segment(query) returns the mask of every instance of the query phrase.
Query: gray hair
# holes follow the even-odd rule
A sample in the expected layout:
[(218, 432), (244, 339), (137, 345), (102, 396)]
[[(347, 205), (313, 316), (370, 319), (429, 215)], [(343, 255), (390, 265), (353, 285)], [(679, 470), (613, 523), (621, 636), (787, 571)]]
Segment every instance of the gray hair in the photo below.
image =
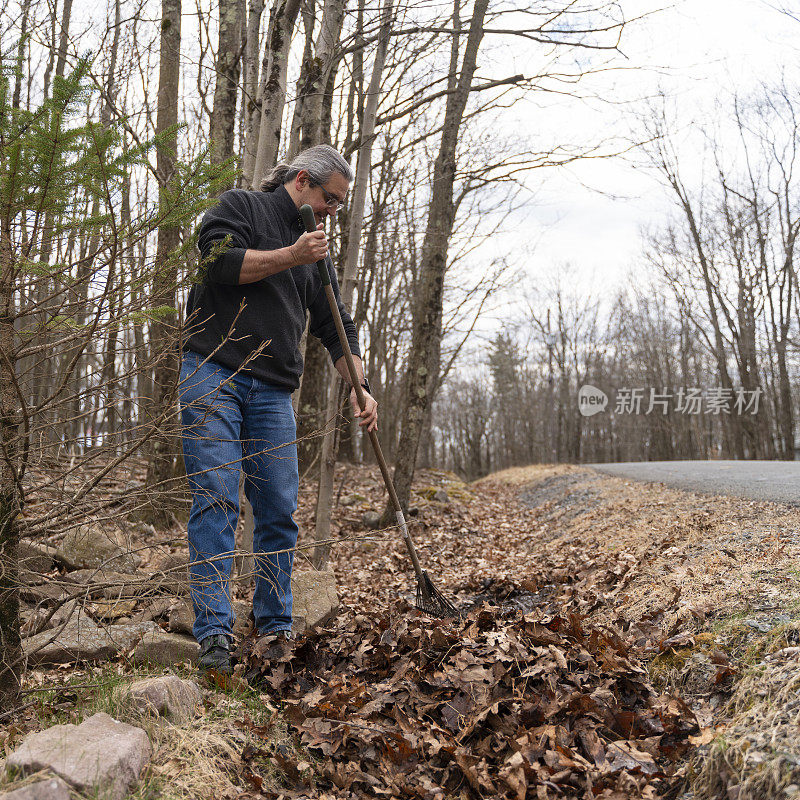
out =
[(340, 173), (349, 181), (353, 180), (353, 170), (339, 152), (330, 145), (322, 144), (307, 149), (298, 154), (289, 164), (281, 163), (277, 164), (266, 179), (262, 180), (261, 190), (269, 193), (279, 186), (293, 180), (302, 169), (307, 172), (314, 183), (318, 185), (323, 185), (329, 180), (333, 173)]

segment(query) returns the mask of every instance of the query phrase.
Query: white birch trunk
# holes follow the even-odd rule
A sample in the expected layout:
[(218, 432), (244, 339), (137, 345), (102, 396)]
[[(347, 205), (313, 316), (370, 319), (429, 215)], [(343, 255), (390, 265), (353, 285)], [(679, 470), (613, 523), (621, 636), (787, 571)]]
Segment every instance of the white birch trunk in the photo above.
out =
[(242, 160), (242, 177), (240, 185), (244, 188), (251, 188), (256, 159), (261, 108), (258, 53), (259, 49), (259, 34), (264, 5), (264, 0), (249, 0), (243, 70), (244, 82), (243, 108), (244, 122), (244, 144)]
[(271, 10), (259, 90), (260, 112), (257, 141), (254, 148), (256, 155), (250, 185), (254, 188), (259, 188), (261, 181), (276, 163), (281, 135), (281, 125), (286, 96), (286, 84), (289, 50), (301, 0), (275, 0)]
[(210, 156), (212, 163), (218, 164), (231, 157), (233, 152), (238, 84), (240, 71), (241, 35), (243, 8), (242, 0), (219, 0), (219, 32), (214, 99), (210, 128), (211, 148)]

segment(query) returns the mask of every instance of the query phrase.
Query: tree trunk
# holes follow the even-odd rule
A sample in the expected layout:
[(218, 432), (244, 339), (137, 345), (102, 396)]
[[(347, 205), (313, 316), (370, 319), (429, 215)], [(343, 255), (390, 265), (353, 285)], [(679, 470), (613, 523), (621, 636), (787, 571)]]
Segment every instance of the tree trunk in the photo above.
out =
[(343, 25), (345, 0), (325, 0), (319, 34), (312, 52), (311, 43), (312, 27), (306, 20), (306, 41), (298, 86), (298, 95), (293, 116), (288, 153), (289, 158), (294, 157), (298, 152), (328, 140), (330, 135), (329, 127), (325, 126), (325, 96), (331, 89), (330, 82), (338, 61), (337, 51)]
[[(483, 24), (489, 0), (476, 0), (456, 90), (447, 97), (441, 144), (433, 169), (432, 190), (426, 231), (423, 243), (415, 316), (407, 372), (400, 438), (395, 466), (394, 483), (403, 509), (407, 511), (424, 416), (429, 400), (429, 377), (432, 370), (441, 323), (444, 281), (447, 262), (447, 251), (454, 221), (453, 189), (455, 180), (456, 150), (458, 135), (476, 67), (477, 54), (484, 33)], [(392, 510), (388, 508), (384, 519), (391, 519)]]
[(353, 37), (354, 43), (354, 51), (351, 58), (351, 78), (348, 88), (345, 116), (345, 134), (343, 151), (346, 155), (352, 152), (355, 142), (354, 128), (358, 128), (359, 132), (363, 127), (363, 114), (365, 99), (363, 94), (364, 88), (364, 53), (365, 45), (363, 32), (364, 28), (364, 0), (358, 0), (356, 15), (356, 29)]
[[(134, 319), (132, 325), (133, 353), (137, 363), (135, 371), (136, 383), (136, 391), (132, 393), (132, 402), (135, 402), (135, 410), (136, 428), (143, 429), (148, 425), (150, 406), (149, 398), (153, 397), (154, 390), (153, 383), (153, 377), (148, 358), (145, 331), (145, 323), (140, 319)], [(145, 241), (139, 241), (138, 254), (134, 262), (135, 277), (139, 280), (132, 280), (131, 284), (139, 289), (134, 289), (136, 306), (143, 309), (147, 307), (147, 300), (148, 287), (145, 279), (147, 258)]]
[[(431, 468), (435, 466), (435, 439), (433, 435), (433, 404), (440, 385), (441, 353), (441, 315), (439, 328), (434, 339), (434, 347), (431, 356), (431, 366), (426, 390), (428, 394), (428, 401), (423, 416), (421, 430), (421, 439), (424, 443), (419, 462), (421, 468)], [(480, 438), (476, 448), (480, 453)]]
[[(101, 386), (105, 392), (106, 404), (104, 415), (106, 436), (111, 443), (115, 456), (122, 443), (123, 438), (119, 426), (120, 419), (117, 392), (125, 399), (126, 394), (119, 381), (114, 381), (117, 374), (117, 351), (120, 332), (119, 325), (109, 325), (106, 340)], [(109, 311), (112, 320), (120, 320), (124, 315), (125, 291), (125, 276), (121, 276), (117, 288), (110, 294)], [(131, 189), (129, 173), (125, 175), (123, 182), (120, 213), (122, 223), (125, 229), (130, 229), (131, 219), (130, 193)], [(133, 249), (127, 239), (122, 244), (120, 251), (121, 263), (127, 265), (133, 265)]]
[[(52, 57), (55, 56), (55, 78), (62, 78), (65, 71), (69, 38), (73, 0), (64, 0), (62, 14), (60, 20), (60, 32), (57, 51), (51, 52), (45, 77), (45, 97), (50, 90), (50, 71), (52, 67)], [(53, 284), (49, 276), (43, 274), (35, 283), (34, 291), (38, 294), (41, 305), (32, 320), (39, 332), (34, 345), (45, 345), (51, 336), (47, 323), (52, 314), (53, 299), (47, 299), (53, 292)], [(31, 372), (32, 380), (32, 403), (37, 406), (43, 402), (50, 376), (50, 367), (45, 359), (34, 362)], [(45, 219), (42, 228), (39, 258), (44, 264), (48, 264), (52, 255), (55, 222), (53, 213), (49, 208), (45, 213)], [(45, 434), (50, 442), (55, 444), (57, 437), (55, 424), (45, 426)], [(51, 43), (55, 44), (55, 26)], [(51, 423), (54, 419), (51, 412)]]
[[(324, 106), (323, 96), (328, 87), (328, 79), (331, 74), (335, 51), (342, 28), (344, 12), (344, 0), (326, 0), (320, 31), (313, 56), (310, 50), (312, 25), (306, 20), (306, 40), (299, 84), (301, 89), (296, 103), (292, 134), (287, 160), (299, 151), (323, 142), (323, 127), (321, 118)], [(301, 422), (299, 433), (300, 437), (306, 437), (321, 426), (328, 398), (326, 387), (328, 361), (319, 342), (307, 337), (304, 358), (304, 375), (300, 389), (301, 393), (298, 406)], [(320, 451), (321, 442), (317, 436), (301, 441), (299, 448), (300, 468), (307, 468)]]
[[(236, 108), (242, 49), (241, 33), (244, 11), (242, 0), (219, 0), (219, 36), (216, 63), (216, 79), (213, 108), (211, 116), (210, 131), (211, 146), (210, 155), (211, 163), (216, 164), (222, 163), (233, 155), (233, 150), (236, 116)], [(223, 190), (231, 187), (226, 185)]]
[(301, 0), (275, 0), (271, 9), (261, 75), (254, 113), (260, 114), (258, 126), (253, 125), (251, 136), (255, 139), (246, 149), (256, 152), (252, 176), (245, 172), (245, 181), (254, 188), (259, 188), (261, 182), (271, 168), (276, 165), (281, 135), (281, 126), (286, 97), (286, 84), (289, 50)]
[(244, 141), (240, 188), (250, 188), (252, 184), (258, 145), (258, 136), (261, 107), (259, 72), (259, 36), (261, 19), (265, 5), (264, 0), (249, 0), (248, 9), (243, 71), (244, 77), (243, 97)]
[(67, 47), (69, 40), (69, 30), (73, 0), (64, 0), (63, 12), (61, 22), (61, 29), (55, 71), (56, 76), (63, 76), (66, 63), (67, 53)]
[(12, 102), (13, 109), (19, 109), (21, 100), (21, 94), (24, 70), (23, 71), (26, 48), (29, 46), (28, 29), (28, 23), (30, 11), (31, 0), (23, 0), (21, 11), (22, 15), (20, 27), (20, 33), (17, 47), (16, 70)]
[(325, 424), (325, 410), (327, 406), (327, 394), (326, 390), (328, 375), (329, 355), (319, 339), (312, 335), (307, 335), (305, 347), (303, 377), (299, 391), (297, 436), (298, 440), (298, 463), (300, 472), (304, 473), (321, 451), (321, 437), (318, 433)]
[(323, 142), (329, 142), (330, 136), (329, 115), (325, 114), (326, 102), (332, 99), (332, 82), (338, 62), (338, 48), (344, 20), (345, 0), (325, 0), (319, 35), (316, 43), (312, 69), (308, 73), (303, 93), (303, 114), (301, 118), (301, 129), (300, 146), (301, 150)]
[[(372, 147), (380, 93), (381, 79), (385, 63), (393, 13), (393, 0), (385, 0), (379, 37), (363, 118), (353, 194), (351, 202), (347, 246), (341, 285), (341, 298), (346, 308), (351, 309), (358, 276), (359, 247), (362, 234), (371, 163)], [(335, 429), (326, 433), (323, 441), (316, 517), (315, 536), (316, 541), (323, 541), (329, 538), (334, 475), (337, 451), (337, 438)], [(328, 393), (327, 420), (335, 419), (344, 396), (344, 383), (338, 373), (332, 370)], [(327, 563), (329, 555), (329, 545), (318, 545), (314, 551), (314, 565), (322, 569)]]
[[(174, 332), (177, 320), (175, 308), (176, 300), (177, 267), (172, 256), (179, 244), (180, 232), (178, 226), (161, 224), (158, 229), (152, 299), (152, 308), (167, 308), (150, 326), (150, 349), (156, 361), (151, 412), (151, 420), (159, 429), (154, 438), (148, 477), (151, 497), (157, 497), (159, 491), (174, 474), (174, 461), (177, 448), (177, 426), (172, 407), (178, 372), (177, 357), (174, 348)], [(181, 0), (162, 0), (162, 12), (158, 104), (156, 128), (158, 135), (177, 125), (181, 30)], [(159, 207), (165, 207), (169, 202), (169, 190), (174, 174), (178, 134), (174, 133), (161, 140), (157, 148), (157, 171), (159, 182)], [(165, 502), (151, 502), (152, 520), (163, 524), (169, 522), (169, 510)]]
[[(107, 438), (113, 440), (117, 434), (116, 401), (112, 384), (115, 374), (118, 328), (113, 324), (108, 326), (105, 345), (103, 349), (104, 355), (101, 371), (101, 379), (97, 395), (96, 408), (102, 415)], [(116, 91), (116, 68), (119, 45), (119, 34), (121, 27), (121, 0), (115, 0), (114, 8), (115, 12), (114, 28), (104, 100), (101, 110), (101, 123), (105, 128), (110, 124), (113, 112), (112, 101)], [(108, 303), (109, 315), (112, 320), (118, 318), (122, 310), (124, 277), (120, 281), (120, 287), (114, 290), (115, 275), (109, 275), (108, 284)], [(121, 219), (124, 225), (129, 227), (131, 218), (130, 199), (130, 179), (126, 173), (121, 201)], [(121, 248), (123, 263), (125, 263), (125, 251), (128, 246), (124, 241)], [(116, 260), (109, 268), (115, 270), (117, 266)]]
[[(693, 209), (681, 186), (675, 181), (671, 181), (683, 208), (701, 269), (704, 288), (714, 335), (714, 353), (721, 386), (724, 390), (733, 391), (733, 385), (727, 366), (726, 350), (715, 299), (715, 284), (712, 278), (701, 235)], [(732, 414), (722, 420), (724, 454), (739, 459), (744, 459), (743, 443), (739, 421)]]
[(19, 535), (16, 519), (20, 510), (21, 496), (16, 474), (18, 443), (18, 398), (15, 392), (15, 365), (12, 354), (14, 350), (14, 266), (11, 236), (12, 203), (8, 202), (0, 220), (0, 355), (0, 461), (0, 708), (10, 709), (17, 700), (19, 693), (22, 659), (19, 623), (18, 549)]
[(312, 68), (313, 51), (314, 43), (313, 37), (316, 18), (316, 0), (308, 0), (302, 19), (304, 31), (304, 44), (299, 76), (295, 85), (295, 101), (287, 141), (285, 148), (287, 161), (289, 161), (299, 152), (300, 146), (301, 122), (303, 118), (303, 108), (304, 98), (303, 89), (307, 76)]

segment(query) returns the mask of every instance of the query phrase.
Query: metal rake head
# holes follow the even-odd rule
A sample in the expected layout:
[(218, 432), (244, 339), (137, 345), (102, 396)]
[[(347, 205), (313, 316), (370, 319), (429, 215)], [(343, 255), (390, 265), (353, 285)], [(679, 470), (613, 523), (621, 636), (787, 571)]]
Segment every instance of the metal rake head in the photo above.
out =
[(459, 611), (445, 596), (434, 587), (426, 571), (422, 570), (422, 579), (417, 583), (416, 602), (416, 607), (420, 610), (432, 616), (440, 618), (460, 618), (461, 615)]

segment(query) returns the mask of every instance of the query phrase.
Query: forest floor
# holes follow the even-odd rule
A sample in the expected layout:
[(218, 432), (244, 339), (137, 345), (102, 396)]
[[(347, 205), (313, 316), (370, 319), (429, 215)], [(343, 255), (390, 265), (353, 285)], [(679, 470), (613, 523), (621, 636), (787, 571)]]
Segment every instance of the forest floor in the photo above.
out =
[[(215, 798), (251, 797), (586, 798), (686, 797), (773, 798), (800, 795), (800, 743), (794, 735), (800, 710), (800, 509), (770, 503), (694, 494), (602, 475), (584, 468), (538, 466), (508, 470), (468, 485), (449, 472), (425, 470), (418, 475), (409, 518), (423, 567), (464, 613), (460, 621), (433, 620), (415, 611), (413, 573), (397, 530), (365, 530), (362, 514), (382, 510), (386, 497), (376, 468), (340, 466), (332, 527), (332, 561), (343, 605), (335, 619), (291, 647), (275, 653), (261, 691), (204, 689), (202, 713), (191, 724), (156, 731), (157, 751), (136, 797)], [(28, 705), (0, 730), (0, 742), (8, 753), (28, 731), (113, 708), (113, 687), (143, 672), (121, 658), (108, 665), (33, 670), (26, 678)], [(298, 515), (303, 549), (313, 529), (315, 485), (304, 483)], [(299, 550), (296, 565), (303, 569), (308, 550)], [(172, 670), (191, 677), (189, 666)]]

